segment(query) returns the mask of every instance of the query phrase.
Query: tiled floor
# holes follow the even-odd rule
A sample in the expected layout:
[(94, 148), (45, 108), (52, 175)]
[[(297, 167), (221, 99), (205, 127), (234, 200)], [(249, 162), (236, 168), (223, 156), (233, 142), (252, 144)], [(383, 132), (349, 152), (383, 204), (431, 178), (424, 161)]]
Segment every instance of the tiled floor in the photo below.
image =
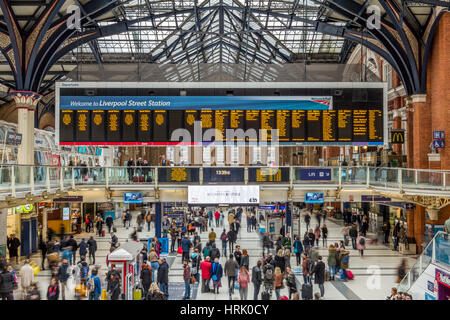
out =
[[(363, 258), (359, 257), (358, 252), (350, 248), (351, 255), (350, 260), (350, 268), (355, 275), (355, 279), (344, 283), (338, 280), (325, 283), (325, 294), (323, 299), (327, 300), (368, 299), (384, 299), (388, 294), (396, 279), (396, 270), (403, 256), (381, 244), (367, 244), (367, 249)], [(262, 256), (262, 244), (259, 233), (254, 232), (248, 233), (246, 229), (246, 222), (243, 218), (241, 231), (237, 243), (249, 252), (251, 269)], [(180, 255), (174, 256), (169, 253), (169, 292), (173, 292), (177, 296), (171, 298), (181, 298), (184, 284), (182, 277), (183, 268)], [(227, 279), (223, 277), (222, 286), (219, 294), (207, 293), (202, 293), (199, 286), (193, 286), (191, 290), (191, 297), (201, 300), (229, 300)], [(106, 266), (106, 256), (109, 251), (109, 235), (104, 238), (96, 237), (98, 247), (96, 263), (101, 265), (101, 278), (104, 279), (104, 275), (107, 271)], [(341, 225), (327, 219), (329, 234), (328, 244), (342, 240), (340, 233)], [(125, 229), (120, 220), (115, 221), (119, 242), (129, 241), (133, 228)], [(38, 274), (37, 279), (44, 299), (51, 272), (47, 269)], [(154, 225), (152, 224), (150, 233), (146, 229), (138, 235), (140, 239), (149, 237), (154, 235)], [(319, 251), (326, 263), (328, 250), (320, 244)], [(208, 232), (204, 232), (200, 235), (204, 246), (208, 237)], [(416, 257), (406, 256), (409, 266), (413, 265)], [(248, 294), (248, 299), (253, 299), (253, 287), (250, 283)], [(91, 234), (84, 233), (76, 237), (78, 242), (83, 237), (88, 238)], [(303, 282), (302, 275), (297, 275), (297, 285), (300, 286)], [(231, 299), (236, 300), (240, 299), (237, 289)], [(40, 256), (36, 255), (32, 259), (40, 264)], [(68, 292), (65, 299), (72, 299), (74, 295)], [(283, 289), (280, 295), (288, 295), (288, 289)], [(291, 261), (291, 266), (296, 268), (294, 255)], [(214, 228), (219, 237), (222, 228)], [(221, 257), (220, 262), (223, 266), (226, 261), (225, 257)], [(135, 218), (138, 212), (133, 212), (133, 225), (135, 225)], [(15, 294), (16, 298), (20, 298), (21, 294), (19, 289)], [(314, 284), (314, 292), (319, 292), (318, 286)], [(228, 231), (228, 224), (225, 220), (225, 226)], [(301, 227), (305, 231), (303, 223)], [(221, 244), (217, 247), (221, 250)], [(275, 299), (274, 293), (271, 299)], [(197, 290), (194, 295), (193, 290)]]

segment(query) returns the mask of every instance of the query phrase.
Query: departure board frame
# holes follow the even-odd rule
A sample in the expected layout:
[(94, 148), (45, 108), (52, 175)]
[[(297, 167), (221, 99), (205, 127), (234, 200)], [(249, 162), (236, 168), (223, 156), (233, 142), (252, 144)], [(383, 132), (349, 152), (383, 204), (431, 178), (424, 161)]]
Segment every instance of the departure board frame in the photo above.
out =
[[(107, 96), (112, 97), (138, 97), (142, 98), (173, 97), (177, 98), (187, 94), (190, 99), (210, 96), (212, 101), (229, 96), (229, 92), (236, 92), (230, 95), (236, 99), (249, 98), (286, 101), (295, 98), (332, 97), (331, 109), (299, 109), (306, 114), (304, 119), (299, 119), (297, 112), (294, 120), (293, 112), (299, 110), (286, 108), (243, 108), (239, 105), (229, 107), (205, 108), (213, 110), (212, 121), (214, 126), (226, 123), (230, 126), (239, 123), (236, 129), (247, 130), (246, 110), (259, 110), (258, 121), (261, 128), (262, 122), (273, 128), (281, 128), (286, 121), (290, 123), (288, 130), (282, 130), (288, 137), (280, 138), (277, 143), (281, 146), (300, 146), (305, 145), (328, 146), (343, 146), (347, 145), (358, 146), (388, 146), (387, 111), (387, 83), (377, 82), (320, 82), (267, 82), (261, 83), (251, 82), (186, 82), (182, 83), (160, 82), (57, 82), (55, 86), (55, 118), (56, 133), (55, 137), (57, 145), (121, 145), (125, 146), (134, 145), (152, 146), (173, 145), (189, 145), (210, 144), (210, 141), (193, 141), (189, 143), (181, 143), (177, 141), (153, 141), (155, 137), (170, 137), (172, 128), (168, 123), (163, 126), (165, 132), (156, 135), (151, 124), (159, 123), (161, 116), (157, 120), (155, 110), (168, 110), (167, 120), (171, 118), (167, 106), (161, 105), (150, 109), (150, 132), (143, 134), (136, 129), (136, 141), (123, 141), (129, 139), (116, 139), (102, 142), (94, 139), (89, 141), (76, 141), (77, 130), (75, 126), (65, 134), (61, 134), (61, 128), (66, 122), (76, 126), (76, 120), (66, 121), (61, 116), (62, 111), (74, 110), (74, 115), (79, 110), (90, 110), (83, 107), (76, 109), (61, 108), (61, 98), (86, 96), (85, 97)], [(366, 106), (358, 107), (358, 102), (346, 109), (338, 107), (339, 100), (345, 100), (349, 90), (355, 90), (359, 93), (353, 96), (354, 101), (366, 101)], [(360, 116), (354, 124), (354, 110), (372, 110), (367, 112), (367, 118), (371, 117), (372, 124), (363, 130), (364, 119)], [(308, 112), (303, 110), (320, 110), (320, 114), (310, 115), (310, 119), (315, 119), (319, 115), (320, 127), (308, 128)], [(143, 109), (138, 106), (125, 106), (123, 110), (136, 110), (135, 122), (138, 127), (140, 122), (139, 111)], [(365, 98), (365, 94), (373, 96), (373, 90), (377, 90), (377, 103), (372, 107), (367, 107), (370, 99)], [(249, 145), (257, 144), (261, 141), (245, 138), (246, 142), (235, 138), (233, 143)], [(217, 117), (215, 110), (227, 110), (220, 117), (221, 121), (216, 124)], [(120, 131), (126, 125), (126, 119), (120, 113)], [(359, 126), (360, 139), (354, 139), (355, 125)], [(320, 138), (311, 139), (308, 134), (316, 134), (320, 131)], [(94, 121), (94, 112), (98, 109), (90, 109), (91, 122)], [(267, 143), (275, 145), (270, 139), (272, 135), (269, 130)], [(295, 92), (313, 92), (313, 94), (296, 95)], [(376, 141), (367, 141), (369, 134), (376, 138)], [(303, 127), (296, 129), (291, 126), (294, 122)], [(201, 119), (201, 108), (199, 108), (197, 121)], [(274, 110), (275, 119), (271, 118), (271, 111), (266, 110)], [(71, 91), (77, 91), (76, 95), (66, 93)], [(60, 142), (60, 135), (66, 137)], [(200, 129), (200, 134), (204, 133), (205, 129)], [(339, 91), (342, 95), (344, 99), (339, 98)], [(73, 140), (69, 138), (73, 131)], [(180, 106), (177, 110), (184, 110)], [(304, 138), (301, 131), (305, 131)], [(107, 128), (104, 129), (107, 137)], [(217, 143), (226, 143), (224, 140)], [(240, 116), (235, 112), (241, 112)], [(265, 110), (262, 115), (261, 110)]]

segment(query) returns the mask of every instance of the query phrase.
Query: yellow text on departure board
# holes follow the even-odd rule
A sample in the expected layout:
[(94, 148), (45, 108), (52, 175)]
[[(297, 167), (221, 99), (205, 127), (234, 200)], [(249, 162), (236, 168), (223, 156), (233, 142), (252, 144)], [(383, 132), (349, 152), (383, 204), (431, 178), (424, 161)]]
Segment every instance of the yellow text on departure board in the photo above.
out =
[(149, 131), (149, 111), (139, 111), (141, 112), (140, 121), (139, 126), (140, 124), (140, 131), (146, 132), (144, 131)]
[(261, 168), (256, 170), (256, 181), (259, 182), (280, 182), (281, 180), (281, 170), (272, 168)]
[(88, 111), (79, 111), (78, 120), (78, 127), (79, 131), (86, 131), (87, 129), (87, 119), (86, 112)]
[(186, 181), (187, 179), (187, 173), (186, 168), (172, 168), (170, 171), (170, 181), (175, 181), (179, 182)]

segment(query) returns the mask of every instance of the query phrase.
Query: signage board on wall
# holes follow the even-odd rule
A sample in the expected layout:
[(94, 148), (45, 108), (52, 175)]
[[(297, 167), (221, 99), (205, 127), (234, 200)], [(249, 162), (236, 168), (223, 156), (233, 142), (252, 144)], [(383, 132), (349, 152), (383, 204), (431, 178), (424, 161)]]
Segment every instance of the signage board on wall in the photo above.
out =
[(216, 186), (212, 189), (211, 186), (188, 186), (188, 204), (216, 204), (220, 203), (235, 204), (259, 204), (259, 186), (234, 186)]
[(65, 203), (76, 202), (83, 202), (83, 196), (64, 196), (66, 197), (55, 198), (54, 197), (53, 202), (61, 202)]

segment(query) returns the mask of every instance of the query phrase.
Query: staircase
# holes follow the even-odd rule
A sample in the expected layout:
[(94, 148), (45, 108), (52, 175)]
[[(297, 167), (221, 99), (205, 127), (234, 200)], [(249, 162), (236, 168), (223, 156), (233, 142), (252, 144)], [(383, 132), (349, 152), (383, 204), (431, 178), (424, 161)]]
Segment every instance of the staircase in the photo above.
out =
[(435, 280), (436, 276), (436, 269), (437, 269), (450, 275), (450, 243), (449, 236), (446, 232), (438, 231), (419, 257), (416, 262), (399, 284), (398, 291), (401, 292), (406, 292), (412, 295), (414, 300), (433, 300), (437, 299), (437, 288), (438, 284)]

